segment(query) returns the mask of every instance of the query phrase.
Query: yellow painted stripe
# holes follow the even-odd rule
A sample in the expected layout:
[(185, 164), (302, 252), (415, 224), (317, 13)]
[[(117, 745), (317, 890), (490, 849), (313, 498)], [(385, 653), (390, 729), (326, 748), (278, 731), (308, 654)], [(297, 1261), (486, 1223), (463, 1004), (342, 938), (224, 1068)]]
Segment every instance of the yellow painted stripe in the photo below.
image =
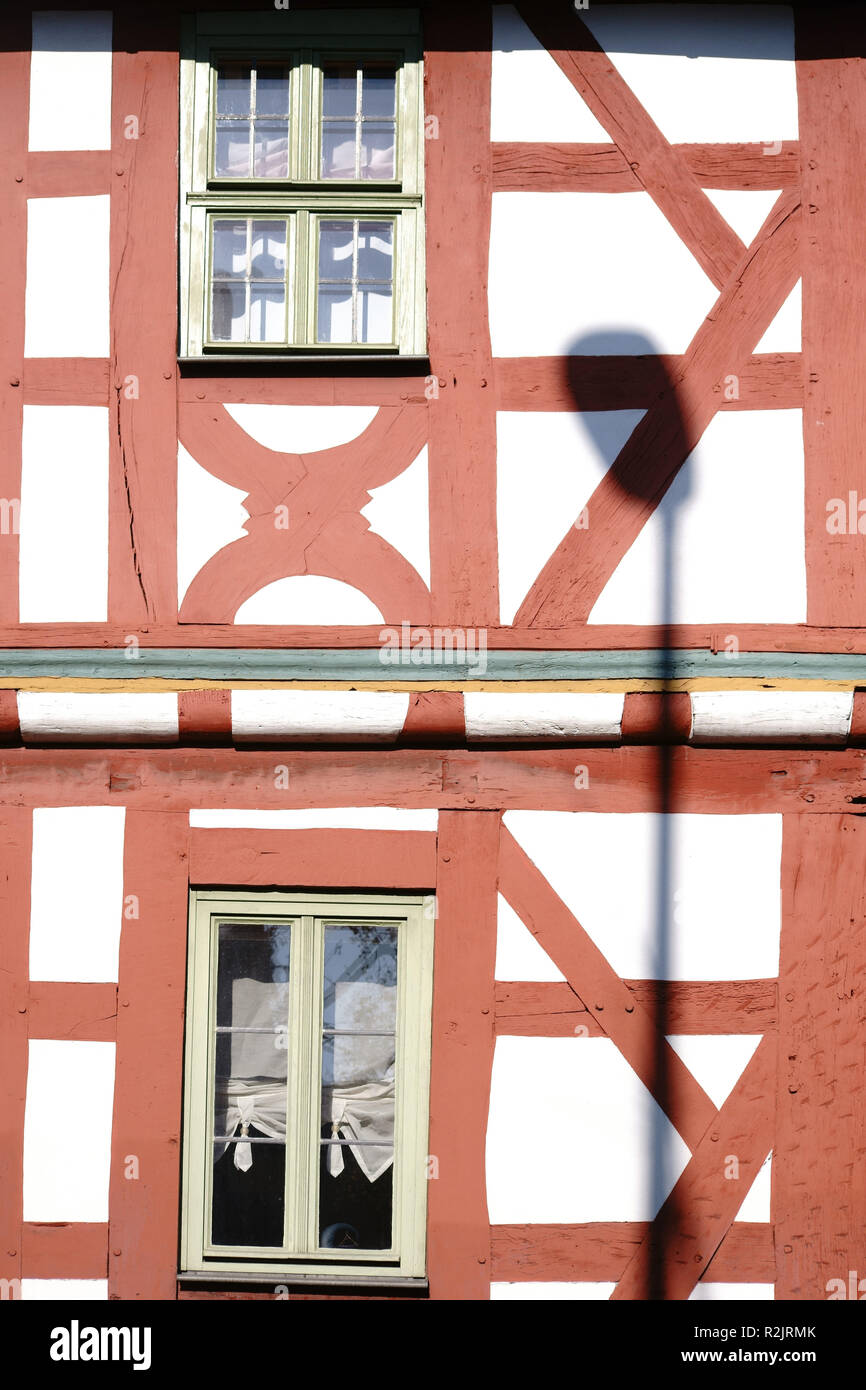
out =
[(99, 693), (172, 691), (285, 689), (335, 691), (441, 692), (572, 693), (632, 693), (670, 691), (737, 690), (849, 691), (859, 688), (858, 682), (787, 678), (773, 680), (714, 676), (671, 680), (503, 681), (400, 681), (237, 681), (201, 680), (181, 681), (158, 678), (127, 679), (123, 680), (51, 678), (18, 678), (0, 677), (0, 689), (45, 692)]

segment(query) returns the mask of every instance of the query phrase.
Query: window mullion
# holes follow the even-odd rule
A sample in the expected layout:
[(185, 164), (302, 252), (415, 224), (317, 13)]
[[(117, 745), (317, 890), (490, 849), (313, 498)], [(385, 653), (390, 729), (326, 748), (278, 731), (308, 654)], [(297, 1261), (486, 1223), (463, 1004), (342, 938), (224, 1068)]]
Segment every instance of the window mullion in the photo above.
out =
[(295, 310), (295, 321), (292, 341), (296, 345), (302, 345), (310, 341), (310, 240), (315, 241), (315, 221), (307, 210), (299, 210), (294, 214), (295, 220), (294, 263), (293, 267), (294, 277), (293, 289)]
[(286, 1171), (286, 1246), (293, 1253), (304, 1252), (307, 1247), (311, 1201), (311, 1139), (317, 1141), (319, 1131), (314, 1128), (313, 1099), (314, 1092), (313, 1079), (318, 1073), (314, 1032), (317, 1002), (321, 1012), (321, 987), (315, 987), (317, 955), (313, 917), (303, 916), (298, 921), (292, 963), (289, 1032), (289, 1090), (287, 1124)]

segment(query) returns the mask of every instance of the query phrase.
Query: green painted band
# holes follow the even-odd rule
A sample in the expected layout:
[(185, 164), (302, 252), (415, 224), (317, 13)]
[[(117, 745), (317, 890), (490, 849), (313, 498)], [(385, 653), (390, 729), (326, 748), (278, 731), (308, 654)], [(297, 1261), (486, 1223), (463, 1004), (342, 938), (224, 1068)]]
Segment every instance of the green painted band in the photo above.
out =
[(120, 680), (141, 679), (241, 681), (289, 681), (416, 682), (426, 680), (464, 682), (472, 680), (511, 681), (689, 680), (698, 678), (837, 681), (866, 684), (866, 654), (740, 652), (736, 657), (704, 650), (536, 651), (487, 650), (484, 631), (467, 629), (465, 643), (455, 641), (450, 648), (429, 650), (397, 646), (360, 649), (178, 649), (168, 648), (76, 649), (10, 649), (0, 652), (0, 677), (7, 679), (66, 679)]

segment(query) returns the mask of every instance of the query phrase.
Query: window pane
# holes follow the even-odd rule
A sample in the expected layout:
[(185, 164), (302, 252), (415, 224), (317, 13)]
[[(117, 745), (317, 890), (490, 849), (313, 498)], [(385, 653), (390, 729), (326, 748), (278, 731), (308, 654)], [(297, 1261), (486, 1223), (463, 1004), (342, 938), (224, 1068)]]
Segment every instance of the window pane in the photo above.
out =
[(252, 225), (251, 274), (253, 278), (284, 281), (286, 261), (286, 221), (254, 221)]
[(394, 124), (384, 122), (372, 124), (365, 124), (362, 129), (361, 152), (361, 177), (372, 179), (393, 179), (395, 171), (395, 129)]
[(362, 94), (362, 114), (367, 117), (383, 117), (394, 116), (396, 95), (396, 73), (390, 72), (368, 70), (363, 73)]
[(254, 284), (251, 288), (250, 303), (250, 341), (265, 342), (284, 342), (286, 337), (285, 306), (285, 292), (283, 288), (265, 288)]
[(342, 122), (328, 122), (323, 126), (322, 143), (322, 178), (354, 179), (356, 175), (356, 142), (357, 128), (354, 123)]
[(358, 279), (382, 282), (390, 282), (392, 278), (392, 252), (393, 222), (368, 222), (359, 222), (358, 249)]
[(359, 290), (357, 305), (358, 334), (357, 341), (371, 343), (391, 343), (393, 338), (392, 299), (390, 288), (367, 289), (362, 286)]
[(323, 76), (323, 117), (354, 117), (356, 112), (357, 90), (357, 77), (355, 69), (325, 69)]
[(214, 283), (212, 294), (212, 309), (211, 338), (215, 341), (243, 342), (245, 338), (245, 322), (246, 288), (245, 283), (235, 284), (223, 281)]
[(352, 330), (352, 309), (353, 301), (351, 288), (341, 288), (321, 289), (318, 298), (318, 324), (317, 341), (324, 343), (349, 343), (353, 341)]
[(354, 924), (325, 927), (325, 947), (322, 1070), (322, 1154), (320, 1178), (320, 1243), (325, 1248), (388, 1249), (391, 1243), (391, 1177), (394, 1156), (395, 1050), (397, 980), (397, 928), (372, 924)]
[(213, 225), (213, 274), (218, 277), (227, 276), (243, 276), (246, 272), (247, 237), (247, 223), (240, 221), (216, 220)]
[(248, 115), (251, 109), (251, 70), (249, 64), (239, 63), (228, 63), (220, 66), (217, 73), (217, 115)]
[(215, 159), (215, 172), (217, 176), (232, 177), (248, 177), (250, 172), (250, 126), (247, 121), (217, 121)]
[(287, 66), (280, 64), (259, 64), (257, 70), (256, 95), (256, 109), (258, 115), (289, 115), (289, 72)]
[(253, 176), (263, 178), (286, 178), (288, 174), (288, 128), (286, 123), (257, 120), (255, 126)]
[(214, 1119), (212, 1243), (224, 1245), (283, 1245), (286, 1113), (287, 1043), (291, 923), (223, 923), (219, 928), (216, 1023), (217, 1031)]
[(319, 223), (319, 277), (323, 280), (351, 281), (353, 274), (353, 251), (354, 223), (350, 221), (338, 221), (324, 220)]

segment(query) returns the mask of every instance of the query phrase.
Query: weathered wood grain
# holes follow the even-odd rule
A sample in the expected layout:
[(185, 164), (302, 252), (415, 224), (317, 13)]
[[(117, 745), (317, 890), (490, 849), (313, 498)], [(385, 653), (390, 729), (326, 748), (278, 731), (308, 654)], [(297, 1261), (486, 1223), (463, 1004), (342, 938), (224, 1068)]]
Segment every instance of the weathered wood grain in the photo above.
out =
[(777, 1233), (777, 1299), (827, 1299), (829, 1279), (842, 1279), (847, 1293), (849, 1269), (866, 1278), (866, 879), (866, 821), (855, 815), (809, 818), (793, 815), (783, 821), (782, 883), (783, 905), (779, 985), (779, 1074), (776, 1095), (777, 1126), (772, 1201)]
[(509, 832), (503, 828), (500, 847), (500, 891), (566, 978), (573, 989), (655, 1099), (683, 1139), (693, 1150), (716, 1115), (716, 1107), (667, 1040), (654, 1018), (637, 999)]
[(497, 907), (496, 870), (500, 824), (499, 815), (470, 811), (442, 813), (439, 823), (439, 855), (435, 941), (429, 1146), (439, 1174), (428, 1182), (428, 1275), (432, 1300), (481, 1301), (489, 1298), (490, 1270), (490, 1233), (485, 1174), (485, 1141), (494, 1045), (493, 996)]
[(431, 584), (433, 621), (488, 624), (498, 621), (498, 567), (496, 497), (496, 408), (488, 315), (488, 262), (492, 182), (490, 144), (491, 14), (488, 6), (468, 8), (458, 0), (440, 0), (425, 16), (425, 109), (438, 120), (438, 138), (425, 140), (428, 331), (431, 370), (440, 394), (429, 401), (429, 443)]
[(195, 828), (190, 834), (190, 882), (199, 885), (271, 886), (276, 887), (363, 888), (389, 890), (433, 890), (436, 880), (436, 834), (431, 832), (329, 829), (313, 830), (287, 830)]
[(23, 1139), (28, 1057), (28, 1006), (30, 875), (32, 836), (32, 813), (27, 809), (4, 807), (0, 810), (0, 991), (0, 1110), (4, 1120), (0, 1129), (0, 1238), (0, 1278), (14, 1279), (22, 1276), (21, 1227), (23, 1212)]
[[(614, 193), (640, 190), (644, 185), (617, 144), (527, 142), (493, 142), (492, 147), (493, 191), (600, 191)], [(765, 145), (744, 143), (720, 144), (671, 144), (672, 151), (682, 161), (701, 188), (776, 190), (797, 185), (799, 178), (799, 143), (787, 140), (778, 153), (767, 153)]]
[[(649, 1232), (649, 1222), (598, 1222), (573, 1225), (504, 1225), (491, 1227), (492, 1277), (504, 1281), (568, 1281), (611, 1282), (621, 1278), (629, 1262)], [(775, 1276), (775, 1261), (772, 1226), (768, 1223), (735, 1222), (730, 1227), (711, 1262), (706, 1277), (719, 1282), (772, 1282)]]
[(606, 129), (639, 181), (717, 288), (722, 289), (733, 274), (746, 248), (703, 191), (686, 161), (666, 139), (577, 14), (552, 0), (534, 0), (517, 6), (521, 15), (583, 98), (600, 124)]
[[(775, 980), (689, 981), (663, 981), (623, 979), (624, 983), (658, 1028), (661, 1023), (670, 1034), (716, 1034), (761, 1033), (775, 1028), (777, 1019), (777, 985)], [(541, 1036), (574, 1036), (578, 1028), (584, 1036), (605, 1036), (605, 1030), (596, 1016), (586, 1008), (566, 982), (512, 982), (496, 981), (496, 1035)]]
[[(611, 1296), (612, 1301), (644, 1299), (686, 1300), (715, 1255), (775, 1139), (775, 1113), (772, 1103), (776, 1078), (776, 1037), (765, 1034), (736, 1085), (696, 1147), (686, 1167), (626, 1267)], [(738, 1165), (736, 1177), (725, 1177), (733, 1159)]]
[(187, 915), (188, 911), (188, 817), (174, 812), (131, 812), (126, 817), (124, 860), (124, 896), (136, 896), (138, 917), (123, 918), (119, 962), (116, 1071), (109, 1197), (109, 1297), (124, 1300), (173, 1300), (176, 1293)]

